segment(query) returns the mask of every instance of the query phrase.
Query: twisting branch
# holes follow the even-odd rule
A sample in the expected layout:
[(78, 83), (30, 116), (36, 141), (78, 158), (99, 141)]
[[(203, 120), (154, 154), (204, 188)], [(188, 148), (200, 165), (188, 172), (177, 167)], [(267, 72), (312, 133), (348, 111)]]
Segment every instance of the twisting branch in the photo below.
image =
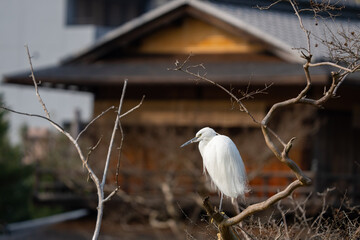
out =
[[(235, 102), (239, 104), (239, 109), (249, 115), (254, 122), (258, 124), (261, 128), (263, 132), (265, 140), (268, 146), (279, 160), (287, 165), (294, 173), (299, 180), (303, 182), (303, 184), (307, 185), (311, 184), (311, 180), (306, 176), (293, 160), (288, 157), (288, 153), (291, 148), (293, 142), (295, 138), (292, 138), (287, 144), (271, 129), (267, 125), (274, 113), (277, 109), (297, 103), (304, 97), (310, 88), (311, 82), (310, 74), (307, 74), (307, 83), (305, 87), (299, 94), (297, 97), (281, 102), (274, 104), (270, 109), (260, 124), (247, 109), (240, 99), (230, 91), (221, 85), (217, 83), (198, 73), (195, 73), (190, 70), (194, 67), (185, 65), (189, 61), (189, 57), (182, 63), (176, 62), (176, 68), (171, 70), (179, 71), (183, 72), (192, 76), (199, 80), (202, 80), (210, 83), (214, 85), (227, 93)], [(270, 138), (269, 133), (275, 137), (283, 146), (283, 150), (279, 150)], [(308, 65), (304, 64), (304, 69), (307, 69), (306, 73), (308, 73)], [(269, 88), (266, 85), (265, 88)]]
[[(295, 175), (297, 179), (285, 188), (286, 189), (274, 195), (265, 201), (260, 203), (254, 204), (249, 206), (239, 214), (234, 217), (230, 218), (215, 211), (207, 199), (205, 199), (203, 205), (209, 215), (215, 222), (218, 227), (222, 239), (238, 239), (239, 237), (235, 232), (232, 226), (239, 223), (247, 217), (266, 208), (292, 194), (294, 190), (300, 187), (310, 185), (313, 180), (306, 176), (299, 166), (289, 157), (289, 153), (294, 143), (295, 137), (286, 142), (282, 140), (278, 134), (268, 127), (272, 118), (280, 109), (297, 104), (309, 104), (313, 106), (320, 107), (331, 98), (335, 97), (337, 90), (349, 74), (359, 71), (360, 67), (358, 53), (357, 45), (358, 41), (353, 44), (351, 51), (346, 51), (339, 43), (333, 44), (332, 48), (348, 54), (351, 57), (342, 57), (347, 64), (345, 67), (341, 61), (336, 63), (327, 61), (324, 62), (312, 63), (311, 42), (311, 32), (304, 26), (302, 18), (300, 14), (303, 10), (301, 10), (294, 0), (287, 0), (293, 9), (298, 20), (301, 30), (305, 33), (307, 44), (307, 48), (299, 52), (305, 60), (303, 67), (306, 82), (304, 88), (295, 97), (273, 104), (261, 122), (257, 121), (247, 109), (241, 98), (239, 98), (229, 90), (217, 83), (207, 78), (205, 74), (202, 75), (198, 72), (193, 71), (193, 67), (200, 67), (205, 68), (202, 64), (193, 66), (187, 66), (190, 56), (183, 63), (176, 62), (174, 70), (183, 72), (193, 77), (197, 80), (205, 81), (219, 88), (230, 96), (239, 106), (240, 111), (245, 112), (256, 123), (258, 123), (261, 128), (265, 141), (268, 147), (279, 160), (288, 166)], [(321, 97), (317, 98), (307, 97), (312, 83), (310, 68), (325, 66), (337, 69), (331, 73), (331, 84)], [(319, 13), (321, 9), (319, 9), (320, 5), (316, 5), (313, 11), (315, 15)], [(272, 138), (281, 144), (281, 150), (277, 147)], [(324, 5), (324, 12), (333, 6)], [(276, 1), (267, 7), (269, 8), (281, 1)], [(345, 61), (353, 58), (353, 62)], [(352, 32), (353, 37), (358, 35)], [(304, 10), (309, 12), (309, 9)]]
[(229, 218), (222, 222), (223, 227), (228, 227), (236, 224), (240, 222), (247, 217), (255, 213), (266, 209), (275, 203), (285, 198), (290, 195), (295, 189), (304, 185), (301, 181), (297, 180), (295, 180), (295, 181), (288, 185), (288, 187), (282, 191), (272, 196), (266, 200), (262, 202), (251, 205), (244, 210), (239, 214), (231, 218)]

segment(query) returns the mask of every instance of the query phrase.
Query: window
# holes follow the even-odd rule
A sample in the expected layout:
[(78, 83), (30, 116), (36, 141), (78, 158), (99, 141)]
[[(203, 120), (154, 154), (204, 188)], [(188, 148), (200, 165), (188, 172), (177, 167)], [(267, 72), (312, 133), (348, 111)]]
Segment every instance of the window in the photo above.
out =
[(67, 25), (72, 25), (91, 24), (103, 26), (117, 26), (136, 17), (140, 15), (146, 11), (150, 5), (151, 0), (135, 0), (131, 1), (117, 0), (67, 0)]

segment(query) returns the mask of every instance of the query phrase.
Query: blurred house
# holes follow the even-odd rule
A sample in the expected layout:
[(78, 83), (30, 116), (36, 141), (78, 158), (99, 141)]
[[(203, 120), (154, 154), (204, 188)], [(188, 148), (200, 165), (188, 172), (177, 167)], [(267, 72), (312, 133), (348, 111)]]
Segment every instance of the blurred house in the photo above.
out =
[[(192, 76), (172, 70), (188, 58), (189, 54), (194, 54), (186, 64), (189, 70), (202, 74), (238, 95), (271, 86), (266, 90), (267, 94), (258, 94), (243, 102), (255, 118), (261, 120), (270, 106), (276, 102), (296, 96), (305, 85), (305, 78), (297, 48), (306, 47), (306, 38), (293, 12), (283, 2), (267, 10), (259, 10), (255, 5), (266, 5), (265, 1), (219, 1), (175, 0), (160, 6), (120, 26), (83, 51), (75, 53), (55, 66), (35, 70), (36, 78), (47, 86), (70, 88), (74, 86), (80, 90), (92, 92), (95, 96), (94, 117), (113, 104), (117, 107), (125, 78), (129, 80), (123, 107), (123, 112), (138, 104), (144, 94), (146, 99), (141, 107), (121, 120), (125, 135), (121, 166), (120, 186), (126, 193), (145, 196), (148, 200), (162, 197), (160, 184), (169, 184), (174, 195), (180, 198), (191, 192), (202, 191), (202, 164), (195, 146), (180, 150), (179, 145), (192, 137), (202, 126), (210, 126), (234, 139), (244, 159), (251, 181), (250, 201), (256, 201), (272, 194), (295, 178), (284, 165), (274, 158), (265, 145), (259, 129), (249, 116), (239, 111), (228, 95), (217, 87), (200, 80), (192, 81)], [(359, 73), (348, 76), (338, 92), (341, 97), (328, 102), (323, 110), (305, 106), (295, 106), (277, 114), (270, 125), (285, 139), (298, 136), (290, 156), (314, 178), (314, 186), (296, 191), (301, 194), (335, 185), (353, 199), (359, 200), (360, 196), (356, 190), (360, 185), (359, 168), (360, 144), (359, 137), (360, 100), (359, 96), (360, 80)], [(359, 6), (354, 5), (343, 10), (336, 23), (329, 19), (324, 18), (316, 22), (310, 14), (304, 14), (304, 23), (317, 38), (311, 42), (315, 60), (325, 59), (326, 49), (318, 38), (324, 36), (324, 29), (332, 29), (336, 32), (340, 23), (348, 30), (360, 25), (357, 14)], [(98, 147), (91, 160), (99, 166), (100, 159), (104, 159), (114, 119), (109, 113), (97, 120), (88, 133), (94, 144), (103, 136), (102, 145)], [(309, 98), (322, 96), (324, 86), (329, 85), (331, 69), (319, 67), (311, 70), (313, 83)], [(5, 82), (17, 84), (29, 84), (28, 72), (5, 76)], [(115, 168), (117, 159), (114, 153), (113, 164)], [(114, 182), (112, 175), (108, 182)]]
[[(0, 62), (0, 94), (3, 95), (3, 100), (14, 108), (20, 110), (26, 105), (26, 110), (35, 113), (39, 109), (38, 103), (33, 97), (33, 89), (25, 86), (10, 86), (2, 83), (3, 75), (28, 70), (29, 66), (24, 45), (28, 45), (31, 51), (32, 61), (35, 68), (58, 64), (61, 59), (87, 46), (91, 46), (102, 36), (125, 22), (138, 16), (162, 3), (168, 0), (136, 0), (128, 1), (106, 0), (59, 0), (54, 2), (39, 0), (1, 0), (0, 5), (0, 51), (1, 55)], [(59, 122), (71, 120), (73, 110), (79, 107), (82, 111), (84, 120), (88, 121), (92, 114), (92, 96), (89, 92), (55, 91), (51, 89), (43, 89), (42, 94), (47, 100), (49, 110), (53, 115), (55, 121)], [(30, 127), (43, 127), (43, 122), (39, 119), (10, 114), (8, 119), (11, 123), (9, 136), (12, 143), (20, 143), (19, 131), (24, 124)], [(60, 106), (52, 107), (61, 98), (63, 102), (70, 98), (74, 100), (67, 102), (66, 107)]]
[(42, 160), (46, 158), (47, 157), (49, 141), (49, 130), (46, 128), (29, 128), (24, 135), (24, 139), (23, 140), (26, 151), (24, 154), (24, 157), (22, 161), (25, 164), (32, 164), (36, 163), (40, 160)]

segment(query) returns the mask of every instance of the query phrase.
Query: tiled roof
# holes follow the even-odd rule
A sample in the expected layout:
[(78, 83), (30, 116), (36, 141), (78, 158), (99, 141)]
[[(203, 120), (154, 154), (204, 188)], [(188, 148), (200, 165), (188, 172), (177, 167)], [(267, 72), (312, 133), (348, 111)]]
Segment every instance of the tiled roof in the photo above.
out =
[[(290, 9), (287, 11), (272, 10), (271, 8), (267, 10), (261, 10), (255, 7), (257, 1), (253, 1), (253, 6), (246, 6), (239, 4), (233, 4), (226, 1), (209, 1), (208, 3), (221, 11), (247, 23), (248, 24), (257, 29), (265, 35), (268, 35), (293, 48), (307, 48), (307, 42), (306, 35), (300, 27), (299, 21), (295, 14)], [(330, 36), (330, 30), (335, 33), (344, 29), (350, 31), (357, 29), (359, 32), (360, 18), (348, 20), (348, 19), (341, 17), (333, 19), (329, 18), (320, 18), (315, 20), (313, 16), (308, 13), (301, 18), (306, 29), (310, 31), (312, 36), (311, 49), (315, 58), (319, 59), (326, 58), (328, 54), (327, 48), (317, 39), (321, 38), (323, 39)], [(319, 47), (314, 47), (316, 43)]]

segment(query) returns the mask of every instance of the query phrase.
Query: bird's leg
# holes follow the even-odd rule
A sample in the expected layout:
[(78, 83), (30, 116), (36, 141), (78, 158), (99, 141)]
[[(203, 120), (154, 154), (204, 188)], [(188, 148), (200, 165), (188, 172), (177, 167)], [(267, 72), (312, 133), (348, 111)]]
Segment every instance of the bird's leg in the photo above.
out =
[(239, 206), (237, 200), (237, 198), (232, 198), (231, 200), (233, 207), (234, 205), (234, 209), (237, 215), (238, 213), (239, 215), (240, 211)]
[(221, 212), (222, 204), (223, 198), (223, 194), (221, 191), (221, 197), (220, 201), (219, 210), (217, 211)]

